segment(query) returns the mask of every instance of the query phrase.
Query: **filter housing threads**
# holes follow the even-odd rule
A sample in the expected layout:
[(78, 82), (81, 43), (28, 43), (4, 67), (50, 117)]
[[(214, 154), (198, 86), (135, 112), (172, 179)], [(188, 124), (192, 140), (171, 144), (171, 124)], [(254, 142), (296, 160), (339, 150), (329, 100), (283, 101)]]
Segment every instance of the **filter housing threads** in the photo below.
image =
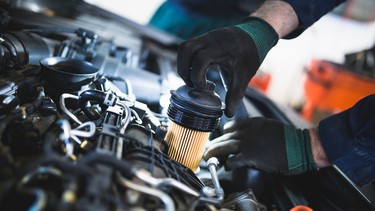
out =
[(165, 139), (169, 146), (168, 154), (173, 159), (189, 168), (195, 172), (198, 171), (201, 158), (204, 152), (207, 141), (211, 132), (218, 126), (221, 115), (222, 116), (225, 106), (218, 95), (214, 91), (214, 86), (210, 86), (207, 90), (200, 90), (184, 85), (176, 90), (172, 90), (171, 95), (170, 104), (167, 112), (171, 122)]

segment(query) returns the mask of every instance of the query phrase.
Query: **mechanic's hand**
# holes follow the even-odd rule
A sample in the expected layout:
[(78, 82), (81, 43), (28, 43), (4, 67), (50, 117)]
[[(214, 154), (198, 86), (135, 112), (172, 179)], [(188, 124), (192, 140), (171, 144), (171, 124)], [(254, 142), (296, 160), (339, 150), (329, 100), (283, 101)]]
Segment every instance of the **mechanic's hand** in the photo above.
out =
[(254, 75), (262, 62), (267, 53), (278, 41), (278, 36), (274, 29), (266, 22), (258, 18), (252, 17), (245, 22), (235, 26), (223, 28), (211, 31), (201, 36), (189, 40), (181, 44), (179, 48), (177, 59), (178, 64), (177, 68), (179, 74), (188, 86), (193, 86), (199, 89), (206, 89), (207, 84), (206, 79), (207, 68), (213, 64), (218, 64), (231, 73), (231, 77), (228, 83), (228, 92), (226, 96), (226, 107), (225, 114), (229, 117), (233, 117), (237, 105), (243, 96), (250, 80)]
[(309, 131), (307, 129), (303, 130), (292, 127), (271, 119), (258, 117), (256, 118), (247, 119), (237, 123), (231, 122), (224, 127), (226, 134), (212, 141), (206, 150), (204, 157), (206, 160), (213, 156), (217, 157), (226, 156), (232, 154), (236, 154), (228, 158), (225, 164), (226, 169), (233, 169), (241, 167), (253, 167), (271, 173), (280, 173), (288, 175), (297, 174), (317, 169), (316, 165), (314, 161), (311, 148)]

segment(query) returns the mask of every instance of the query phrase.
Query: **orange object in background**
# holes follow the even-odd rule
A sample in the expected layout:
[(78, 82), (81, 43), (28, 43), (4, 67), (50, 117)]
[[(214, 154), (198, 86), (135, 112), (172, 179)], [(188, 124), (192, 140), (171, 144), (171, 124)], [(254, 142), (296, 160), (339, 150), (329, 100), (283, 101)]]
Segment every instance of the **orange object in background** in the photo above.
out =
[(251, 86), (259, 90), (264, 93), (267, 91), (271, 80), (271, 74), (258, 71), (251, 80), (249, 84)]
[(307, 75), (306, 81), (304, 85), (306, 100), (306, 102), (302, 109), (302, 116), (307, 120), (313, 122), (313, 112), (320, 111), (330, 114), (342, 111), (352, 106), (363, 97), (375, 93), (375, 80), (349, 71), (338, 65), (327, 61), (312, 60)]
[(289, 210), (292, 211), (313, 211), (313, 209), (307, 206), (301, 205), (297, 205), (299, 206), (296, 206)]

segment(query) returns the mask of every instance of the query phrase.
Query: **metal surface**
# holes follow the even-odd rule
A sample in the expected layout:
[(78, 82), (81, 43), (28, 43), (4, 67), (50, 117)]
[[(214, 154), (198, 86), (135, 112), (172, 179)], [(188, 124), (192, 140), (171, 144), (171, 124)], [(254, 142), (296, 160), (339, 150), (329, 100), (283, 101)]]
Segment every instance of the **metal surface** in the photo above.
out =
[(215, 189), (216, 195), (216, 196), (219, 200), (223, 200), (224, 198), (224, 192), (220, 184), (217, 173), (218, 163), (219, 165), (219, 160), (215, 157), (211, 157), (207, 162), (207, 166), (212, 178), (212, 182)]

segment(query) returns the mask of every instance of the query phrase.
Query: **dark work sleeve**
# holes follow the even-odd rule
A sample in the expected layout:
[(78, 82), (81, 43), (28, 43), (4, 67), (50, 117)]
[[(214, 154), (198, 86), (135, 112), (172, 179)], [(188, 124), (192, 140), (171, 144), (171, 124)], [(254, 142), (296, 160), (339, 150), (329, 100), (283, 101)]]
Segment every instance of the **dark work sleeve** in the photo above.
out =
[(288, 34), (287, 38), (292, 38), (297, 36), (323, 16), (332, 10), (341, 3), (345, 2), (347, 0), (283, 0), (288, 3), (292, 6), (300, 21), (300, 27), (289, 35)]
[(373, 94), (362, 99), (351, 108), (347, 110), (322, 120), (319, 125), (319, 132), (321, 141), (324, 149), (329, 159), (355, 183), (361, 186), (367, 184), (375, 179), (375, 95)]

